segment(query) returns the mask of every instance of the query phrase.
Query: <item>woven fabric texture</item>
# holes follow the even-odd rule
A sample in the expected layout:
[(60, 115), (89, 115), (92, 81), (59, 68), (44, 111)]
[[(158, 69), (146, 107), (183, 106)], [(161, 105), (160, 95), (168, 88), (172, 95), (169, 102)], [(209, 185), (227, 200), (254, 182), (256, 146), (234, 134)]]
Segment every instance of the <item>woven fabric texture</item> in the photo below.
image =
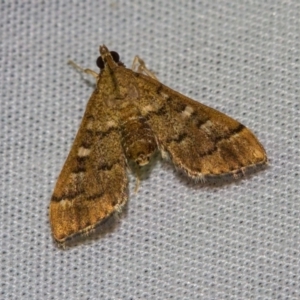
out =
[[(157, 1), (94, 1), (2, 1), (0, 7), (0, 85), (1, 89), (0, 108), (0, 240), (1, 250), (0, 299), (273, 299), (300, 299), (300, 199), (299, 194), (300, 134), (300, 4), (299, 0), (251, 1), (238, 0), (222, 1)], [(99, 235), (91, 237), (65, 250), (57, 248), (52, 239), (48, 217), (48, 206), (55, 183), (79, 126), (87, 102), (94, 88), (94, 79), (86, 75), (81, 75), (67, 63), (70, 58), (83, 67), (98, 70), (95, 64), (102, 43), (119, 53), (123, 62), (130, 67), (135, 55), (139, 55), (164, 84), (190, 97), (230, 115), (251, 129), (265, 147), (270, 161), (270, 167), (239, 180), (217, 185), (195, 183), (178, 174), (170, 164), (157, 159), (141, 183), (138, 192), (134, 194), (135, 178), (130, 174), (130, 201), (114, 224)]]

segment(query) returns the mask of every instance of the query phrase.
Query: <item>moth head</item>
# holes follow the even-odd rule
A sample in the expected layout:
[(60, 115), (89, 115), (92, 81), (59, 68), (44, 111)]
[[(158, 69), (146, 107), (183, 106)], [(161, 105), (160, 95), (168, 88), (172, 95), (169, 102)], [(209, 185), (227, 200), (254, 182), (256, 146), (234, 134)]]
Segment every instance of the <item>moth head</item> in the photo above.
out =
[(106, 46), (100, 46), (100, 54), (101, 54), (96, 61), (97, 66), (102, 70), (104, 69), (106, 64), (107, 64), (111, 67), (110, 68), (117, 66), (125, 66), (120, 60), (119, 54), (117, 52), (113, 51), (109, 51)]

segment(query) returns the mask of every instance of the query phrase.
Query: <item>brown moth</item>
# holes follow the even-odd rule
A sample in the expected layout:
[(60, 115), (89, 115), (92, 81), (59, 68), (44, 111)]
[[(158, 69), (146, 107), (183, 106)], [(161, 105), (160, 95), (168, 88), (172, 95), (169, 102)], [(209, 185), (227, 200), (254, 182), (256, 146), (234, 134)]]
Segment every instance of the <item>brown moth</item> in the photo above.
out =
[(249, 167), (267, 163), (266, 151), (250, 130), (235, 120), (218, 111), (197, 102), (165, 86), (145, 67), (145, 63), (137, 56), (134, 61), (133, 70), (126, 68), (116, 52), (110, 52), (104, 44), (100, 49), (100, 56), (96, 62), (100, 69), (99, 74), (89, 70), (83, 71), (97, 77), (97, 85), (87, 105), (83, 119), (73, 145), (58, 179), (55, 187), (50, 206), (50, 220), (54, 239), (59, 243), (63, 243), (76, 235), (89, 232), (123, 206), (128, 199), (128, 180), (126, 172), (129, 160), (140, 166), (146, 165), (155, 151), (159, 149), (163, 158), (167, 158), (189, 177), (202, 180), (208, 177), (239, 173)]

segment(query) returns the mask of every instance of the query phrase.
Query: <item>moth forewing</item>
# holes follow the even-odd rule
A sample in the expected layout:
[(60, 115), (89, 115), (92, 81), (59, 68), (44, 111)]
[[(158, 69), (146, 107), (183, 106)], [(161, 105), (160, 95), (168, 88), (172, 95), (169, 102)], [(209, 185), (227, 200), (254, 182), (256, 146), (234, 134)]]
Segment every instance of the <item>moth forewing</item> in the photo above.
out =
[(227, 174), (234, 174), (249, 167), (260, 165), (267, 163), (267, 158), (265, 150), (250, 130), (237, 121), (218, 111), (189, 98), (169, 88), (155, 80), (139, 73), (141, 95), (143, 106), (140, 110), (145, 111), (144, 115), (158, 141), (159, 147), (163, 154), (168, 156), (175, 166), (183, 170), (187, 175), (196, 179)]
[[(128, 199), (128, 181), (126, 171), (129, 160), (141, 166), (146, 165), (156, 149), (160, 150), (164, 158), (168, 157), (175, 166), (185, 172), (189, 177), (203, 179), (210, 176), (219, 176), (225, 174), (234, 174), (249, 167), (267, 163), (266, 152), (251, 131), (238, 122), (224, 114), (186, 97), (160, 83), (145, 66), (141, 59), (136, 59), (141, 65), (137, 68), (138, 73), (126, 68), (116, 52), (109, 52), (106, 46), (101, 46), (97, 63), (101, 70), (97, 80), (97, 86), (88, 103), (84, 117), (70, 152), (56, 184), (50, 206), (50, 220), (54, 239), (61, 244), (80, 233), (88, 233), (104, 220), (120, 209)], [(85, 70), (86, 73), (95, 74), (90, 70)]]
[(112, 99), (115, 92), (113, 85), (113, 81), (108, 71), (102, 70), (98, 80), (98, 85), (102, 84), (101, 88), (97, 88), (92, 95), (87, 105), (86, 111), (73, 145), (56, 184), (50, 206), (50, 221), (54, 238), (58, 243), (63, 243), (71, 238), (75, 235), (88, 232), (124, 205), (128, 197), (127, 188), (128, 182), (126, 170), (126, 158), (121, 143), (121, 137), (118, 125), (115, 121), (114, 111), (107, 106), (107, 98), (109, 95)]

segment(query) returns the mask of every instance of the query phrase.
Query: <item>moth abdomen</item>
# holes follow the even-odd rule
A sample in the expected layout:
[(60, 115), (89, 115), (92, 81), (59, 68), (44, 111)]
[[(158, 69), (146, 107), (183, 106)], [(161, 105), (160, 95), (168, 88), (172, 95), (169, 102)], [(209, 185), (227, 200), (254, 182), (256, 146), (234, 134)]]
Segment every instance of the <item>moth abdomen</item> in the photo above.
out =
[(157, 145), (155, 137), (151, 129), (147, 123), (145, 118), (141, 116), (132, 116), (132, 117), (124, 121), (121, 126), (122, 134), (122, 145), (126, 156), (128, 160), (132, 160), (140, 166), (147, 165), (152, 155), (157, 149)]

